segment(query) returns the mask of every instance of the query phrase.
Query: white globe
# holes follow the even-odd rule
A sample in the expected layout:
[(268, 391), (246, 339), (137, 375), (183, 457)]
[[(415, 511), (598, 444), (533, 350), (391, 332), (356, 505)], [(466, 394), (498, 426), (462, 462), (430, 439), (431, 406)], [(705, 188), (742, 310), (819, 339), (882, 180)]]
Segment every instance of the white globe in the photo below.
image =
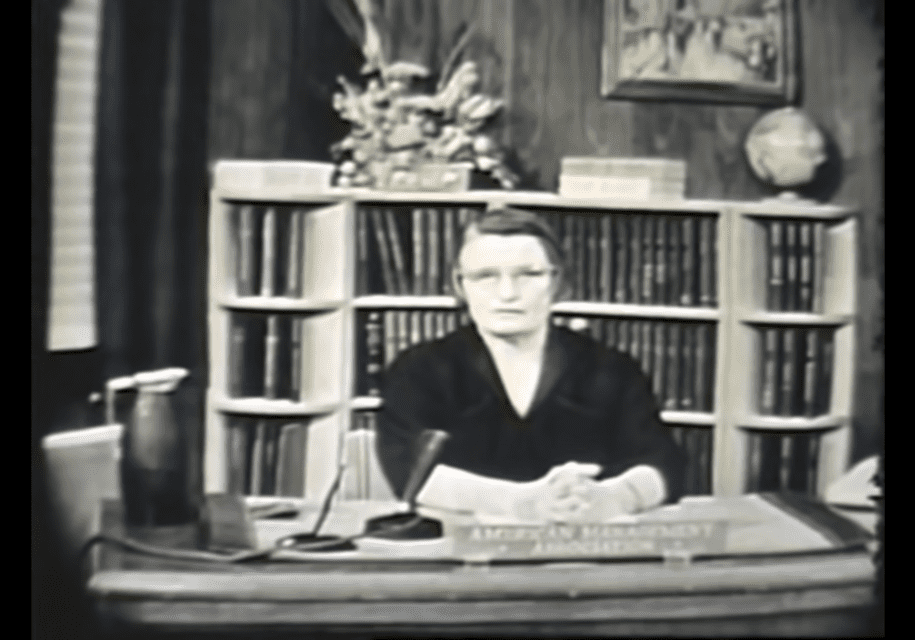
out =
[(824, 136), (807, 115), (793, 107), (787, 107), (772, 112), (761, 118), (751, 129), (744, 146), (750, 164), (759, 179), (779, 187), (790, 188), (799, 187), (811, 181), (817, 169), (826, 159), (826, 142)]

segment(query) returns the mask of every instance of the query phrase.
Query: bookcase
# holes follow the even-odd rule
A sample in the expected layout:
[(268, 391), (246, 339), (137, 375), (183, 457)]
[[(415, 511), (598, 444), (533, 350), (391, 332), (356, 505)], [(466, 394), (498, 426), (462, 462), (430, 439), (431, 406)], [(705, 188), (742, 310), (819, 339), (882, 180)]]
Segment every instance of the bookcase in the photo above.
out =
[(687, 493), (726, 495), (782, 488), (818, 494), (847, 468), (850, 453), (856, 316), (857, 222), (855, 210), (837, 206), (705, 200), (584, 200), (538, 192), (476, 191), (457, 193), (410, 193), (312, 188), (290, 162), (222, 161), (215, 166), (211, 199), (209, 277), (209, 363), (204, 462), (206, 490), (258, 495), (290, 495), (318, 501), (330, 491), (343, 468), (340, 496), (346, 500), (390, 497), (373, 450), (373, 430), (385, 368), (404, 349), (454, 330), (470, 320), (452, 295), (449, 272), (461, 224), (475, 212), (506, 205), (539, 212), (559, 234), (568, 258), (568, 294), (554, 305), (553, 320), (634, 357), (651, 380), (663, 419), (689, 456)]

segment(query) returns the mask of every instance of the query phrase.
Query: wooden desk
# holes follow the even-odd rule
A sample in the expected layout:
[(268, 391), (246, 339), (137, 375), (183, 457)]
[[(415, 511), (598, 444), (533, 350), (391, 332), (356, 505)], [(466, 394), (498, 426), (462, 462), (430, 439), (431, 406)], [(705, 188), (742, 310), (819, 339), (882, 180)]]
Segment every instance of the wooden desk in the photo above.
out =
[[(727, 516), (735, 526), (729, 528), (726, 553), (685, 563), (651, 559), (485, 563), (448, 556), (447, 541), (428, 543), (425, 551), (409, 550), (409, 542), (387, 554), (378, 544), (353, 552), (294, 554), (275, 561), (228, 565), (158, 559), (100, 548), (97, 569), (88, 584), (102, 618), (114, 624), (169, 630), (203, 630), (221, 635), (259, 631), (313, 633), (324, 631), (388, 635), (568, 637), (573, 635), (752, 636), (845, 636), (866, 634), (874, 601), (874, 565), (860, 527), (808, 513), (817, 509), (749, 495), (734, 499), (713, 499), (679, 505), (652, 515), (672, 521)], [(345, 534), (356, 532), (365, 516), (385, 511), (390, 505), (354, 503), (335, 509), (327, 528)], [(288, 532), (307, 530), (314, 515), (308, 512), (299, 522), (264, 522), (257, 533), (263, 545)], [(117, 505), (106, 504), (103, 526), (108, 533), (121, 534)]]

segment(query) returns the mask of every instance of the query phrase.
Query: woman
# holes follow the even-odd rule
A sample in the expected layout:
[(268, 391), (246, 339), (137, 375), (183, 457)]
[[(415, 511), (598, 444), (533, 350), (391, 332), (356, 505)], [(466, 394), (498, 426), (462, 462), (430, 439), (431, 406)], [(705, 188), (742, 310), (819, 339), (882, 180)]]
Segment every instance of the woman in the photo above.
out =
[(680, 497), (684, 458), (660, 420), (649, 383), (633, 360), (572, 331), (550, 325), (551, 304), (563, 293), (563, 263), (560, 245), (549, 226), (533, 213), (509, 209), (491, 211), (470, 222), (464, 232), (452, 276), (455, 291), (465, 304), (473, 325), (404, 353), (392, 365), (386, 377), (377, 437), (379, 458), (395, 492), (401, 495), (417, 454), (414, 443), (423, 429), (440, 429), (451, 435), (418, 498), (418, 503), (445, 509), (476, 511), (522, 519), (570, 521), (596, 521), (648, 509)]

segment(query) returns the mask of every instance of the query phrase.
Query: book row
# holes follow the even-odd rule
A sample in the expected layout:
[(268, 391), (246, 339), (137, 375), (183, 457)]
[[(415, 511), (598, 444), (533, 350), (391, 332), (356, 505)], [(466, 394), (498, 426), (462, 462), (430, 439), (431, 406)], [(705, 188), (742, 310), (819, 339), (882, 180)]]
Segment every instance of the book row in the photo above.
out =
[(817, 490), (817, 475), (821, 434), (804, 432), (791, 434), (762, 432), (748, 432), (748, 457), (746, 490), (751, 492), (770, 491), (793, 491), (815, 495)]
[(457, 310), (373, 310), (360, 312), (357, 318), (357, 369), (356, 394), (361, 395), (379, 395), (383, 373), (388, 366), (400, 353), (417, 344), (440, 338), (470, 322), (466, 312)]
[(665, 320), (628, 319), (556, 315), (553, 322), (587, 333), (608, 347), (627, 354), (639, 363), (646, 376), (651, 380), (653, 392), (661, 409), (706, 412), (713, 411), (715, 368), (715, 325), (711, 323), (699, 323)]
[(573, 300), (652, 305), (714, 307), (717, 303), (717, 280), (718, 226), (716, 217), (708, 215), (694, 216), (592, 212), (588, 213), (565, 213), (547, 211), (541, 213), (550, 224), (561, 241), (568, 269), (567, 281)]
[(302, 334), (304, 318), (287, 314), (266, 314), (237, 312), (231, 315), (229, 354), (229, 397), (258, 397), (295, 400), (299, 400), (301, 389), (302, 355)]
[(278, 495), (301, 496), (304, 490), (305, 452), (307, 440), (308, 422), (256, 418), (234, 417), (229, 419), (227, 434), (227, 446), (228, 492), (237, 495)]
[(461, 230), (482, 209), (467, 207), (384, 207), (362, 206), (357, 211), (357, 295), (374, 294), (405, 295), (448, 295), (452, 293), (451, 268), (456, 256)]
[[(572, 299), (584, 301), (683, 306), (716, 306), (717, 220), (714, 216), (672, 216), (648, 214), (565, 213), (539, 211), (553, 228), (563, 248), (567, 267), (566, 279)], [(382, 207), (361, 207), (357, 214), (357, 294), (448, 295), (452, 293), (450, 274), (461, 229), (474, 213), (474, 209), (445, 207), (404, 208)]]
[(710, 427), (686, 425), (668, 424), (675, 442), (679, 445), (687, 458), (684, 491), (685, 495), (710, 495), (712, 491), (713, 441), (714, 430)]
[[(556, 315), (553, 323), (588, 332), (595, 339), (611, 348), (625, 352), (635, 359), (652, 382), (653, 391), (664, 409), (679, 410), (711, 411), (714, 382), (714, 325), (703, 323), (596, 318), (587, 319)], [(401, 352), (416, 344), (441, 337), (455, 328), (468, 322), (468, 317), (459, 311), (373, 310), (361, 312), (358, 323), (356, 393), (360, 395), (379, 395), (385, 369)]]
[(824, 290), (826, 230), (826, 222), (820, 221), (769, 220), (765, 222), (767, 243), (767, 293), (766, 306), (768, 310), (777, 311), (822, 313), (824, 304)]
[(302, 292), (301, 269), (303, 254), (303, 218), (308, 209), (278, 206), (264, 207), (245, 204), (234, 208), (232, 212), (232, 241), (235, 259), (236, 294), (240, 296), (274, 296), (297, 297)]
[(829, 413), (834, 354), (834, 330), (827, 328), (772, 327), (761, 329), (759, 412), (763, 415), (798, 416), (810, 417)]

